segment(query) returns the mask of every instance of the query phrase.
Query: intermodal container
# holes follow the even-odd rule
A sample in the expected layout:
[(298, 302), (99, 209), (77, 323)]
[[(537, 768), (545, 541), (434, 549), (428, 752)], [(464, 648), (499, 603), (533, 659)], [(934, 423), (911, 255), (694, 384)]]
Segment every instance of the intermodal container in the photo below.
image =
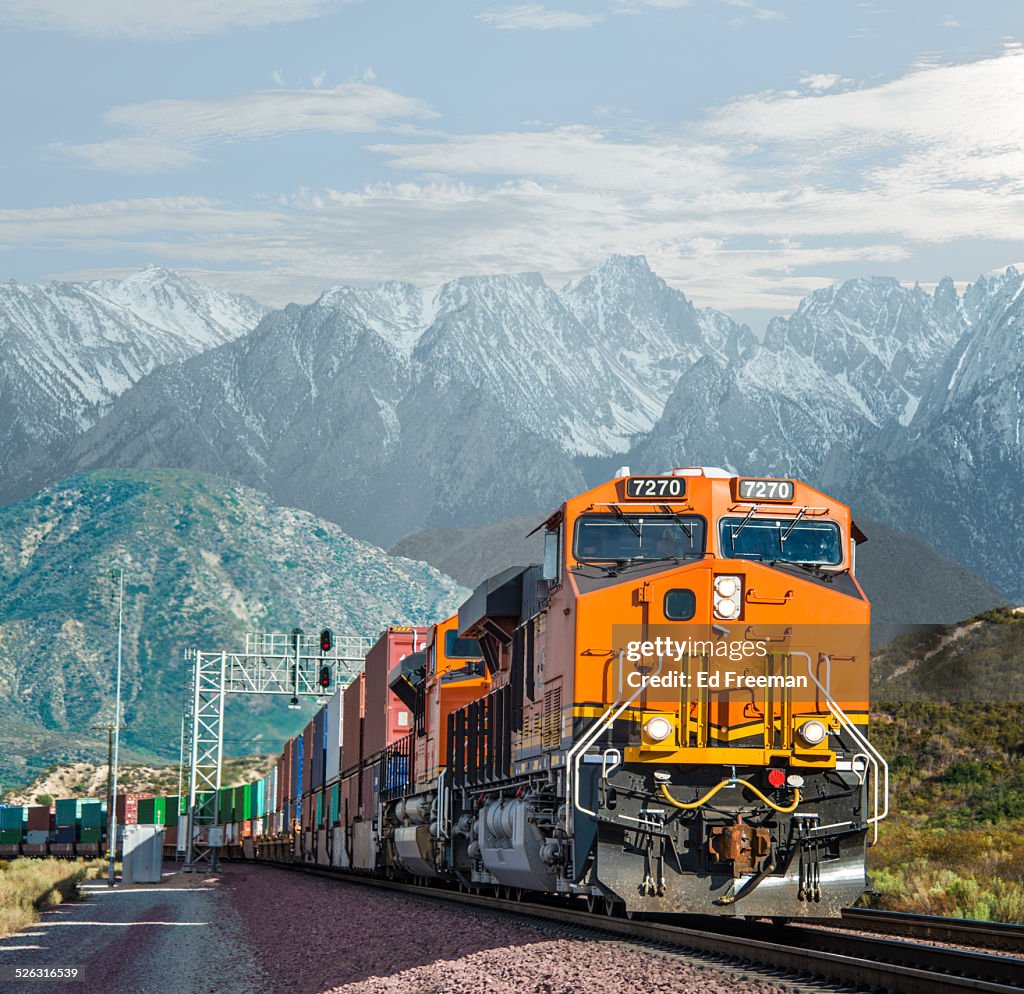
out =
[(101, 841), (102, 832), (102, 828), (95, 828), (83, 827), (79, 833), (79, 841), (86, 843), (95, 843)]
[(365, 695), (365, 715), (363, 739), (363, 754), (366, 759), (375, 756), (388, 744), (411, 732), (411, 714), (405, 706), (388, 688), (388, 675), (391, 669), (409, 654), (420, 649), (426, 644), (429, 628), (389, 627), (367, 653), (365, 665), (366, 690)]
[(231, 823), (234, 819), (235, 795), (235, 789), (223, 787), (219, 789), (218, 808), (218, 822), (222, 824)]
[(82, 800), (73, 798), (71, 799), (58, 799), (55, 804), (56, 824), (58, 828), (74, 827), (80, 822), (82, 811)]
[(81, 824), (83, 828), (97, 828), (102, 826), (105, 822), (106, 806), (102, 801), (96, 800), (83, 800), (81, 811)]
[(317, 790), (323, 786), (325, 766), (325, 745), (326, 707), (317, 711), (313, 719), (311, 769), (311, 778), (310, 785), (312, 790)]
[(21, 843), (23, 834), (21, 829), (0, 829), (0, 844), (4, 845)]
[(155, 815), (155, 797), (139, 798), (137, 809), (137, 824), (144, 825), (152, 825), (156, 824)]
[(329, 701), (326, 709), (325, 748), (325, 784), (332, 784), (337, 780), (340, 772), (341, 735), (343, 692), (343, 688), (339, 688)]
[(313, 733), (313, 720), (311, 720), (303, 731), (302, 760), (302, 791), (303, 795), (309, 794), (314, 789), (312, 783)]
[(62, 844), (72, 844), (77, 841), (78, 829), (74, 824), (70, 826), (58, 826), (52, 834), (52, 841)]
[(29, 806), (27, 810), (27, 822), (26, 826), (28, 830), (36, 831), (49, 832), (51, 825), (51, 814), (49, 806)]
[(116, 802), (116, 821), (120, 825), (138, 824), (138, 805), (140, 800), (150, 798), (151, 794), (128, 793), (118, 795)]
[(365, 676), (361, 672), (358, 677), (346, 687), (343, 693), (343, 710), (341, 771), (343, 775), (358, 767), (363, 759), (362, 743), (365, 707)]
[(293, 801), (297, 801), (303, 794), (303, 786), (302, 773), (304, 764), (303, 757), (304, 735), (298, 735), (293, 740), (293, 746), (292, 753), (293, 759), (292, 776), (290, 797)]
[(20, 833), (26, 826), (28, 814), (26, 806), (17, 806), (9, 805), (0, 807), (0, 830), (16, 830)]
[(332, 826), (336, 824), (338, 820), (340, 801), (340, 784), (336, 782), (330, 786), (330, 799), (328, 819), (328, 824)]

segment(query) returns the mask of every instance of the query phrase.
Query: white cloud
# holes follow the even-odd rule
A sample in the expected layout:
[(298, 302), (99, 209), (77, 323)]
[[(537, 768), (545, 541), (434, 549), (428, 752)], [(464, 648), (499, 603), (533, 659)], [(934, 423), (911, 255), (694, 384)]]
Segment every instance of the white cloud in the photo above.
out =
[(282, 70), (278, 68), (273, 70), (270, 75), (271, 80), (279, 87), (284, 87), (284, 75)]
[(320, 71), (312, 76), (310, 82), (314, 89), (321, 89), (327, 77), (326, 71)]
[(115, 107), (103, 117), (107, 124), (126, 130), (127, 136), (89, 144), (54, 143), (52, 149), (93, 167), (132, 173), (181, 168), (199, 160), (195, 150), (216, 143), (269, 138), (283, 134), (314, 131), (337, 133), (375, 132), (391, 129), (403, 122), (437, 116), (424, 101), (365, 82), (351, 82), (324, 89), (254, 91), (221, 98), (181, 100), (161, 100)]
[(310, 19), (324, 15), (353, 0), (0, 0), (0, 23), (17, 28), (60, 30), (93, 37), (125, 37), (141, 39), (176, 40), (220, 32), (233, 27), (261, 28), (272, 24)]
[(853, 81), (836, 74), (814, 73), (805, 73), (799, 79), (800, 84), (815, 92), (823, 92), (841, 85), (850, 85)]
[[(1024, 243), (1024, 51), (1011, 47), (995, 57), (966, 65), (917, 65), (899, 79), (845, 91), (833, 86), (749, 95), (672, 130), (627, 135), (590, 126), (543, 127), (476, 135), (396, 137), (370, 147), (390, 165), (396, 180), (359, 189), (304, 191), (271, 204), (139, 201), (44, 212), (0, 212), (0, 244), (73, 247), (91, 261), (130, 252), (190, 270), (234, 270), (219, 282), (278, 304), (290, 298), (309, 299), (329, 283), (397, 278), (428, 284), (464, 273), (538, 269), (554, 283), (577, 275), (611, 252), (643, 252), (657, 271), (706, 305), (783, 309), (849, 267), (909, 267), (922, 246), (945, 246), (962, 239)], [(206, 143), (278, 133), (280, 115), (293, 115), (295, 107), (253, 110), (244, 100), (241, 108), (183, 102), (135, 106), (116, 120), (135, 138), (193, 155)], [(202, 137), (192, 144), (184, 138), (192, 130)], [(303, 94), (316, 101), (330, 90)], [(142, 121), (159, 121), (144, 133)]]
[(503, 30), (572, 30), (590, 27), (604, 19), (601, 14), (584, 14), (570, 11), (549, 9), (538, 3), (529, 3), (498, 10), (487, 11), (476, 15), (477, 19)]

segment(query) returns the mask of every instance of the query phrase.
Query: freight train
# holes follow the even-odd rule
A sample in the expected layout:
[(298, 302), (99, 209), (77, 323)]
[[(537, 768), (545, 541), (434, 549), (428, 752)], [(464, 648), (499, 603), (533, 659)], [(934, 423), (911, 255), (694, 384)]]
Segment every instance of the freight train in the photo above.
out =
[(856, 547), (866, 540), (845, 505), (797, 480), (742, 477), (700, 466), (654, 476), (620, 475), (564, 503), (543, 522), (544, 562), (499, 573), (482, 583), (452, 616), (426, 628), (390, 628), (367, 655), (364, 672), (316, 716), (303, 735), (287, 744), (273, 779), (282, 820), (258, 848), (267, 855), (516, 896), (536, 892), (573, 897), (608, 913), (692, 913), (787, 918), (836, 916), (866, 889), (865, 854), (887, 810), (887, 766), (868, 737), (869, 603), (856, 577)]
[(272, 774), (255, 786), (224, 790), (217, 803), (229, 853), (320, 865), (504, 895), (560, 895), (609, 914), (663, 913), (784, 918), (836, 917), (866, 889), (865, 856), (887, 811), (888, 767), (868, 737), (869, 603), (856, 577), (856, 548), (866, 540), (845, 505), (797, 480), (740, 477), (719, 469), (697, 467), (638, 477), (624, 469), (613, 479), (566, 501), (543, 521), (543, 563), (504, 571), (483, 582), (452, 616), (426, 628), (390, 627), (366, 656), (364, 671), (318, 712), (302, 734), (287, 742)]

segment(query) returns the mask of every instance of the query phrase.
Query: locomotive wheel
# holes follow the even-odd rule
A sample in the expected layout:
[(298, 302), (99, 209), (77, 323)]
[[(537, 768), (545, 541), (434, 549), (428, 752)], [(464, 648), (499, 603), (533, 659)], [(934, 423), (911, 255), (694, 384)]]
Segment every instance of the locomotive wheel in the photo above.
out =
[(596, 912), (600, 906), (604, 903), (603, 899), (598, 896), (591, 893), (586, 896), (585, 900), (587, 911), (592, 914)]

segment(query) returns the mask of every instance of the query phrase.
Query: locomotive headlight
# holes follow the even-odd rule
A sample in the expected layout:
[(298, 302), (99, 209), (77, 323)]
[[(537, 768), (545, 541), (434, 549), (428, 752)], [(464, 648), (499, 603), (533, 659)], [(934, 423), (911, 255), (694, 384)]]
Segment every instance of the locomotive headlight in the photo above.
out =
[(652, 742), (657, 743), (661, 742), (669, 737), (672, 733), (673, 727), (671, 722), (667, 718), (660, 716), (655, 716), (647, 720), (643, 727), (643, 731), (645, 738)]
[(716, 593), (725, 598), (732, 598), (739, 591), (739, 583), (738, 578), (731, 576), (718, 576), (715, 581), (715, 587)]
[(815, 746), (821, 743), (825, 739), (827, 732), (825, 725), (821, 721), (815, 720), (810, 720), (801, 725), (797, 731), (801, 739), (810, 746)]
[(737, 618), (741, 612), (742, 586), (739, 576), (724, 575), (715, 577), (714, 584), (714, 610), (715, 616), (724, 620), (732, 620)]

